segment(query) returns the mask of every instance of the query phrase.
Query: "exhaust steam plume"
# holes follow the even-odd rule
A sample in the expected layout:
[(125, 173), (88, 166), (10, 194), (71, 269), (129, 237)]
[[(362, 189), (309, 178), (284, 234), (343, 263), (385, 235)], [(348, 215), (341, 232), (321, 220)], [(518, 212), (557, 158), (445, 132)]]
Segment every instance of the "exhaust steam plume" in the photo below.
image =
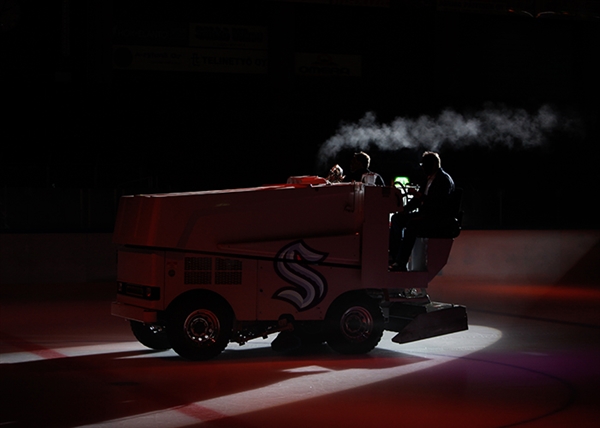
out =
[(337, 133), (326, 141), (319, 150), (318, 159), (323, 164), (337, 155), (343, 149), (366, 150), (372, 146), (387, 151), (393, 151), (405, 148), (420, 148), (436, 151), (444, 144), (449, 144), (455, 147), (463, 147), (471, 145), (513, 147), (517, 145), (524, 148), (536, 147), (545, 143), (547, 135), (552, 132), (569, 128), (573, 122), (562, 117), (549, 106), (543, 106), (535, 113), (529, 113), (523, 109), (512, 109), (490, 105), (477, 112), (469, 114), (462, 114), (447, 108), (436, 117), (424, 116), (413, 119), (398, 117), (388, 124), (377, 123), (375, 113), (369, 112), (356, 123), (346, 123), (341, 125)]

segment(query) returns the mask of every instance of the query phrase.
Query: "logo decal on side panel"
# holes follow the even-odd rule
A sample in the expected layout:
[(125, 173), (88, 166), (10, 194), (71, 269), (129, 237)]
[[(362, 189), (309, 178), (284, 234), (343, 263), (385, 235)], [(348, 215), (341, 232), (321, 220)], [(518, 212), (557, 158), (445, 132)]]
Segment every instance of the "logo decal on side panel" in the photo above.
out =
[(300, 311), (307, 310), (315, 306), (322, 301), (326, 294), (327, 290), (327, 282), (324, 276), (316, 270), (312, 269), (309, 265), (321, 262), (327, 257), (328, 253), (320, 252), (309, 247), (301, 240), (290, 243), (285, 246), (277, 253), (274, 265), (275, 270), (281, 278), (293, 286), (289, 287), (284, 287), (276, 291), (272, 298), (274, 298), (286, 301), (293, 305)]

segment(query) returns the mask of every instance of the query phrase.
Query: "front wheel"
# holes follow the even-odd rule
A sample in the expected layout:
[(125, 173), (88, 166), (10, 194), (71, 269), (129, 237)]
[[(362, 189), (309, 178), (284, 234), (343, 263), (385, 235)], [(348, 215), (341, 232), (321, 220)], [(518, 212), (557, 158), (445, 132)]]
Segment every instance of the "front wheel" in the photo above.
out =
[(130, 326), (132, 331), (137, 340), (143, 345), (151, 349), (158, 350), (167, 350), (171, 348), (171, 346), (164, 327), (156, 325), (146, 324), (136, 321), (130, 320)]
[(182, 302), (172, 309), (167, 331), (173, 350), (182, 357), (191, 360), (205, 360), (216, 357), (224, 350), (230, 340), (233, 321), (233, 317), (228, 307), (223, 303), (211, 298), (205, 298), (190, 301)]
[(327, 344), (336, 351), (343, 354), (361, 354), (370, 352), (379, 342), (383, 334), (384, 326), (383, 314), (377, 302), (367, 296), (357, 295), (345, 297), (334, 303), (327, 314), (328, 330)]

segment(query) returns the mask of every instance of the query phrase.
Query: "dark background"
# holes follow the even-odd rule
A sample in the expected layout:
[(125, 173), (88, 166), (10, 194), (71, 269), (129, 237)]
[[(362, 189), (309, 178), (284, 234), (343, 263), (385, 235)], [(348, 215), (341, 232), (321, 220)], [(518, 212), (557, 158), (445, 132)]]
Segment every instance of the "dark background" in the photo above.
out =
[[(447, 107), (459, 112), (477, 111), (488, 102), (533, 112), (546, 104), (578, 122), (576, 132), (557, 132), (547, 136), (547, 143), (535, 148), (442, 145), (443, 166), (464, 190), (465, 229), (567, 229), (600, 227), (600, 211), (597, 203), (599, 175), (598, 45), (600, 25), (598, 1), (509, 1), (449, 2), (428, 0), (335, 2), (146, 0), (94, 1), (54, 1), (3, 0), (1, 14), (16, 6), (18, 20), (5, 20), (0, 35), (2, 118), (0, 165), (0, 228), (1, 232), (111, 231), (120, 194), (222, 189), (285, 182), (289, 175), (328, 174), (317, 158), (318, 148), (345, 123), (355, 122), (372, 110), (383, 124), (399, 117), (435, 116)], [(257, 74), (117, 69), (113, 64), (113, 45), (186, 46), (188, 23), (265, 26), (268, 36), (268, 73)], [(361, 76), (302, 76), (294, 71), (294, 54), (305, 52), (360, 56)], [(372, 147), (372, 167), (388, 181), (398, 174), (413, 175), (423, 147), (384, 153)], [(352, 150), (341, 153), (336, 161), (347, 169)], [(150, 30), (170, 29), (171, 36), (162, 39)], [(482, 6), (486, 3), (497, 8), (492, 14)]]

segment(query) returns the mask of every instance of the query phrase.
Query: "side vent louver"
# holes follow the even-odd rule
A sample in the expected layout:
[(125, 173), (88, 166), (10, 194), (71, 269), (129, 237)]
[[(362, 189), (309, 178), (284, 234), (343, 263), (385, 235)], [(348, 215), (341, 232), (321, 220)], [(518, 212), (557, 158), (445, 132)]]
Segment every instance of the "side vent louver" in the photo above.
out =
[(238, 260), (216, 258), (215, 284), (242, 284), (242, 262)]
[(184, 284), (208, 285), (212, 283), (212, 258), (208, 257), (186, 257), (184, 260), (185, 273), (184, 271)]
[(221, 258), (215, 258), (214, 273), (214, 283), (213, 280), (213, 258), (209, 257), (186, 257), (184, 260), (185, 273), (184, 271), (184, 284), (197, 285), (207, 285), (214, 284), (218, 285), (237, 284), (242, 284), (242, 261), (238, 260)]

